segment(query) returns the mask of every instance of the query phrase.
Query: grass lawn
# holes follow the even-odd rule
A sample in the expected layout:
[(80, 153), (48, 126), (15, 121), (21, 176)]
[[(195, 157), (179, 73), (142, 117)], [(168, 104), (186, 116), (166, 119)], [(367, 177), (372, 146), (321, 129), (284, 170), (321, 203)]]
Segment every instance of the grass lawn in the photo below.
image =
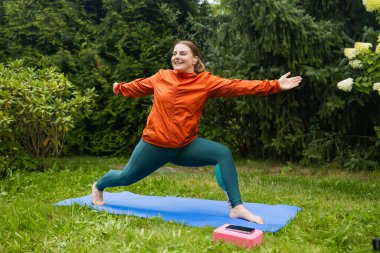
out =
[[(248, 252), (248, 250), (233, 245), (212, 241), (212, 227), (199, 228), (189, 227), (169, 222), (165, 222), (158, 218), (144, 219), (136, 217), (108, 214), (77, 205), (68, 207), (58, 207), (51, 205), (61, 200), (89, 194), (92, 183), (110, 169), (122, 167), (127, 159), (115, 158), (74, 157), (63, 158), (58, 161), (62, 168), (55, 167), (44, 173), (14, 173), (11, 177), (0, 181), (0, 252)], [(303, 209), (290, 224), (276, 234), (264, 233), (263, 245), (254, 252), (372, 252), (371, 237), (380, 237), (380, 172), (354, 172), (300, 167), (291, 165), (271, 162), (260, 162), (242, 161), (237, 163), (241, 190), (243, 201), (273, 204), (287, 204), (299, 206)], [(221, 200), (225, 200), (225, 196), (216, 183), (212, 168), (185, 168), (175, 167), (175, 172), (159, 171), (131, 186), (114, 188), (109, 191), (120, 191), (127, 190), (138, 194), (188, 197)]]

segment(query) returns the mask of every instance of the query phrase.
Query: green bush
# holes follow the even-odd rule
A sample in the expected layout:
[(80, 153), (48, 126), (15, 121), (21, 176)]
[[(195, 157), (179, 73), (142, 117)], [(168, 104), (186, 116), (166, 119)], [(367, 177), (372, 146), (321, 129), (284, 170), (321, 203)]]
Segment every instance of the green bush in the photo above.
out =
[[(22, 159), (21, 167), (33, 167), (41, 169), (45, 169), (47, 165), (45, 158), (58, 156), (61, 152), (69, 131), (74, 128), (76, 122), (91, 112), (95, 94), (93, 89), (87, 89), (82, 93), (75, 88), (62, 73), (58, 73), (54, 68), (36, 69), (24, 66), (22, 60), (17, 60), (6, 64), (0, 64), (0, 142), (0, 154), (2, 161), (0, 171), (5, 171), (7, 167), (12, 167), (16, 162), (19, 166)], [(30, 156), (34, 157), (37, 164), (30, 160)]]

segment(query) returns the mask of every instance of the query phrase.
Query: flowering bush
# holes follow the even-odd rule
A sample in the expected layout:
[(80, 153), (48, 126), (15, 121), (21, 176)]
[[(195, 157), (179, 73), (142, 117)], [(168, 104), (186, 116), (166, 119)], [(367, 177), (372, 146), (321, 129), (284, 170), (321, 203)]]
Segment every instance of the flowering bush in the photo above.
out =
[(337, 87), (341, 90), (348, 92), (350, 92), (352, 90), (353, 80), (352, 78), (347, 78), (347, 79), (340, 81), (337, 85)]
[(358, 92), (369, 93), (372, 91), (377, 91), (380, 96), (380, 35), (378, 39), (378, 44), (375, 51), (372, 51), (371, 48), (373, 47), (371, 43), (356, 42), (354, 48), (346, 48), (344, 51), (344, 55), (349, 59), (349, 64), (352, 68), (357, 76), (355, 79), (351, 78), (346, 79), (342, 81), (337, 84), (338, 89), (348, 92), (350, 92), (354, 86)]
[[(357, 42), (354, 44), (354, 48), (344, 48), (344, 54), (348, 59), (354, 75), (356, 76), (355, 80), (352, 78), (348, 78), (337, 83), (337, 88), (346, 92), (351, 92), (354, 87), (356, 91), (368, 94), (373, 91), (377, 92), (380, 96), (380, 33), (378, 36), (376, 48), (373, 49), (373, 45), (371, 43)], [(363, 0), (363, 4), (368, 12), (377, 12), (378, 20), (380, 23), (380, 0)], [(377, 136), (380, 140), (380, 126), (375, 124), (374, 129)]]
[[(348, 92), (351, 92), (354, 86), (356, 91), (366, 93), (368, 94), (373, 91), (377, 91), (380, 96), (380, 35), (379, 35), (376, 48), (373, 51), (373, 46), (371, 43), (357, 42), (355, 43), (354, 48), (344, 48), (344, 55), (348, 58), (350, 67), (351, 66), (354, 71), (353, 72), (356, 76), (355, 81), (352, 77), (339, 82), (337, 85), (338, 89)], [(378, 13), (378, 20), (380, 21), (380, 0), (363, 0), (363, 3), (367, 11), (372, 12), (374, 11)]]
[(378, 11), (380, 8), (380, 1), (378, 0), (363, 0), (363, 3), (366, 8), (367, 11), (369, 12)]

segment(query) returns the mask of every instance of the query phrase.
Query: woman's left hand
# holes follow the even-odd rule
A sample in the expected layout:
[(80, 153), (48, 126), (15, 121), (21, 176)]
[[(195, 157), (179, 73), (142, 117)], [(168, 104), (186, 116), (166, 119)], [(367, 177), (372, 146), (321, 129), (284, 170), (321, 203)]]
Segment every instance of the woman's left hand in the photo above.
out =
[(297, 76), (288, 78), (288, 77), (290, 74), (290, 72), (287, 73), (281, 76), (279, 80), (278, 80), (280, 85), (279, 86), (280, 90), (289, 90), (293, 88), (297, 87), (302, 80), (302, 78), (301, 76)]

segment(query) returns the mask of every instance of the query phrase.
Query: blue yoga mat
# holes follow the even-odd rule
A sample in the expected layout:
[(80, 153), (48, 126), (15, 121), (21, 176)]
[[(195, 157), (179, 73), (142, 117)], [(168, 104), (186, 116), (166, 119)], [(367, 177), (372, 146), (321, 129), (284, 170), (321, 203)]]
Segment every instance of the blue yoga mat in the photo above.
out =
[(154, 217), (160, 217), (166, 221), (173, 221), (177, 223), (191, 226), (200, 227), (208, 226), (217, 227), (227, 224), (234, 224), (259, 229), (266, 232), (277, 232), (291, 221), (301, 208), (289, 205), (272, 205), (252, 203), (244, 203), (245, 207), (254, 214), (261, 216), (265, 224), (261, 225), (241, 219), (233, 219), (229, 217), (229, 204), (225, 201), (220, 201), (178, 197), (146, 196), (125, 191), (116, 193), (104, 192), (104, 197), (106, 201), (106, 205), (102, 206), (96, 206), (91, 204), (91, 194), (82, 197), (63, 200), (55, 204), (58, 206), (68, 206), (76, 203), (83, 206), (87, 206), (96, 210), (109, 212), (115, 214), (133, 215), (145, 218)]

